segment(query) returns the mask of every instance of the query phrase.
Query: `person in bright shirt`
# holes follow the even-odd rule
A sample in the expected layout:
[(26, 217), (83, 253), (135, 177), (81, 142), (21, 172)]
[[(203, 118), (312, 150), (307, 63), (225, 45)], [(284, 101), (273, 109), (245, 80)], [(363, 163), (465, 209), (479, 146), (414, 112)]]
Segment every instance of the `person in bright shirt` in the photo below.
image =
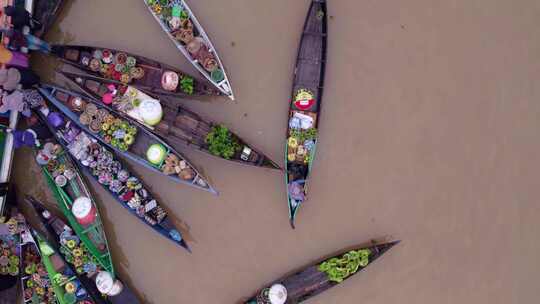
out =
[(18, 67), (27, 68), (29, 67), (29, 62), (28, 58), (25, 54), (7, 49), (4, 45), (0, 44), (0, 65), (14, 66)]

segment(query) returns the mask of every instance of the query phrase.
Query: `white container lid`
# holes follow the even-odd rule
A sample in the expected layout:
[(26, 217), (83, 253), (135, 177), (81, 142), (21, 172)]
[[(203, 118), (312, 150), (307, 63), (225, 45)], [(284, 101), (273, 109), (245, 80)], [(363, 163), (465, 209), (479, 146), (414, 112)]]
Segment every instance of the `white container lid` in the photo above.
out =
[(74, 201), (72, 208), (72, 212), (77, 219), (84, 219), (89, 216), (93, 208), (92, 202), (88, 197), (82, 196), (81, 196)]
[(269, 299), (272, 304), (283, 304), (286, 302), (287, 298), (287, 291), (286, 287), (280, 284), (275, 284), (270, 288), (269, 295)]
[(160, 102), (154, 99), (145, 99), (141, 101), (141, 102), (138, 108), (139, 109), (139, 113), (141, 117), (145, 123), (152, 126), (157, 125), (161, 121), (163, 114), (163, 110)]
[(97, 288), (102, 294), (109, 294), (113, 288), (114, 282), (114, 281), (111, 274), (110, 273), (105, 271), (100, 271), (97, 276), (95, 280)]

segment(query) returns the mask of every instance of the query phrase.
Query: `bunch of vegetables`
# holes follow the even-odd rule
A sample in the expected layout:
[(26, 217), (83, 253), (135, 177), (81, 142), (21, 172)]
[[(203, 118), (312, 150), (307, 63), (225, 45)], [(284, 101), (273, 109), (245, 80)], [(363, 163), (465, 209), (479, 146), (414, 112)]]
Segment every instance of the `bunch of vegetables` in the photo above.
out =
[(122, 120), (118, 118), (109, 118), (101, 124), (101, 129), (100, 134), (103, 138), (106, 143), (110, 143), (112, 146), (117, 148), (123, 151), (127, 151), (134, 142), (136, 137), (137, 132), (137, 128), (126, 121)]
[(228, 128), (222, 125), (217, 125), (212, 128), (210, 133), (206, 136), (206, 142), (209, 146), (209, 151), (214, 155), (222, 157), (226, 159), (230, 159), (241, 147), (237, 140), (232, 135)]
[(319, 265), (318, 270), (327, 274), (330, 281), (339, 283), (351, 275), (357, 272), (360, 267), (366, 267), (369, 263), (369, 257), (372, 252), (368, 249), (363, 249), (359, 250), (354, 250), (349, 252), (345, 254), (339, 258), (332, 258), (326, 261)]
[(306, 130), (298, 129), (292, 129), (290, 133), (290, 136), (297, 139), (299, 143), (304, 143), (305, 141), (312, 140), (316, 138), (318, 133), (316, 128), (311, 128)]
[(183, 92), (189, 95), (193, 94), (194, 88), (194, 80), (192, 77), (184, 75), (180, 81), (181, 89)]
[(60, 247), (60, 251), (64, 257), (65, 256), (67, 262), (73, 265), (75, 269), (78, 274), (87, 273), (95, 273), (98, 269), (95, 259), (89, 252), (84, 244), (80, 242), (76, 236), (72, 236), (69, 240), (66, 240), (64, 246)]
[(16, 247), (8, 247), (6, 243), (0, 241), (0, 275), (6, 275), (17, 276), (19, 273), (19, 258), (16, 254)]
[[(152, 9), (156, 14), (160, 15), (165, 19), (166, 19), (172, 16), (172, 6), (174, 6), (177, 1), (163, 0), (148, 0), (147, 3)], [(186, 11), (182, 10), (180, 17), (182, 19), (187, 19), (189, 16)]]
[(33, 250), (27, 247), (29, 250), (25, 252), (24, 261), (24, 271), (26, 276), (29, 276), (25, 281), (25, 291), (24, 295), (25, 301), (32, 299), (36, 299), (37, 303), (56, 303), (54, 294), (47, 271), (41, 262), (41, 259), (35, 250)]

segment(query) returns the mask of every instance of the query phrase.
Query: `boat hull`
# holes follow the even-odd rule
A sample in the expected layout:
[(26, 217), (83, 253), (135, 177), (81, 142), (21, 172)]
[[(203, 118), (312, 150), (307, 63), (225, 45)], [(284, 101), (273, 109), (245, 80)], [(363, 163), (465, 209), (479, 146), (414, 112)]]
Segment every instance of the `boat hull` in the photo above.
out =
[[(206, 142), (206, 138), (213, 128), (219, 125), (205, 120), (197, 114), (183, 107), (178, 103), (165, 98), (160, 99), (156, 96), (150, 96), (160, 101), (165, 114), (161, 122), (155, 127), (151, 127), (138, 120), (134, 120), (142, 127), (160, 137), (176, 150), (180, 150), (187, 147), (200, 151), (212, 156), (228, 160), (236, 163), (258, 167), (282, 170), (277, 164), (264, 154), (247, 143), (237, 135), (231, 132), (231, 137), (235, 138), (240, 147), (232, 157), (228, 159), (212, 154), (209, 150), (209, 146)], [(71, 81), (82, 91), (96, 102), (102, 104), (103, 97), (108, 91), (107, 86), (114, 85), (117, 89), (123, 86), (103, 78), (60, 71), (58, 72)], [(114, 111), (126, 119), (133, 120), (125, 113), (107, 106), (108, 109)], [(247, 149), (251, 153), (243, 159), (243, 151)]]
[[(314, 161), (318, 142), (317, 133), (319, 124), (322, 101), (326, 61), (327, 37), (327, 9), (325, 0), (312, 0), (305, 23), (298, 53), (294, 76), (292, 97), (289, 101), (290, 108), (288, 114), (287, 142), (285, 146), (285, 162), (286, 166), (285, 181), (287, 188), (287, 200), (291, 227), (295, 229), (295, 220), (299, 209), (308, 196), (308, 181)], [(291, 194), (292, 188), (297, 188), (295, 198)]]
[[(179, 239), (173, 236), (180, 234), (168, 217), (163, 218), (161, 222), (154, 224), (150, 224), (145, 218), (138, 215), (136, 211), (128, 206), (128, 204), (120, 199), (118, 195), (112, 191), (108, 186), (102, 186), (111, 196), (134, 216), (158, 233), (162, 236), (187, 250), (191, 252), (189, 247), (183, 238)], [(48, 123), (44, 114), (40, 111), (36, 111), (42, 122), (46, 124), (52, 134), (54, 134), (56, 140), (66, 151), (70, 151), (68, 145), (61, 135), (53, 126)], [(82, 172), (91, 176), (97, 181), (99, 180), (94, 176), (89, 168), (81, 164), (81, 161), (77, 159), (70, 154), (70, 156)], [(117, 161), (121, 164), (123, 168), (128, 168), (118, 160)]]
[[(140, 79), (131, 79), (130, 85), (134, 86), (150, 94), (156, 94), (162, 96), (170, 96), (182, 98), (188, 98), (200, 96), (218, 96), (223, 94), (210, 83), (196, 78), (188, 74), (181, 70), (145, 57), (119, 50), (79, 45), (54, 45), (52, 54), (58, 57), (63, 62), (73, 66), (95, 76), (104, 76), (102, 72), (92, 70), (90, 66), (90, 58), (94, 59), (94, 54), (97, 52), (109, 51), (114, 54), (122, 53), (130, 57), (136, 58), (137, 66), (144, 70), (144, 76)], [(162, 79), (165, 72), (173, 72), (180, 76), (179, 83), (174, 90), (167, 90), (162, 87)], [(184, 77), (193, 81), (192, 89), (194, 91), (190, 93), (182, 90), (182, 84)], [(111, 78), (112, 76), (107, 78), (117, 83), (121, 83)]]
[[(378, 245), (371, 245), (367, 246), (363, 245), (357, 246), (343, 250), (312, 263), (308, 266), (285, 276), (266, 286), (271, 286), (275, 284), (282, 284), (287, 290), (287, 299), (286, 304), (293, 304), (302, 302), (311, 298), (327, 290), (340, 284), (329, 279), (326, 273), (319, 271), (319, 264), (332, 258), (339, 257), (352, 250), (358, 250), (369, 249), (371, 253), (370, 255), (369, 262), (366, 266), (362, 267), (345, 279), (348, 280), (356, 275), (371, 264), (394, 246), (400, 242), (395, 241)], [(244, 304), (258, 303), (254, 301), (261, 291), (260, 291), (247, 300), (240, 302)]]
[(171, 29), (157, 13), (153, 8), (152, 3), (157, 0), (143, 0), (145, 4), (154, 18), (158, 23), (162, 29), (177, 48), (189, 61), (204, 77), (221, 91), (224, 95), (228, 96), (231, 100), (235, 99), (230, 82), (224, 67), (215, 48), (206, 33), (193, 13), (187, 4), (184, 0), (175, 1), (181, 4), (182, 10), (186, 12), (192, 24), (193, 31), (199, 35), (192, 40), (201, 38), (206, 49), (203, 53), (210, 54), (216, 62), (218, 69), (222, 71), (223, 80), (217, 81), (212, 78), (212, 74), (206, 69), (203, 66), (202, 58), (195, 56), (196, 58), (187, 50), (186, 43), (180, 41), (174, 37)]
[[(69, 120), (97, 140), (103, 145), (114, 151), (118, 154), (122, 155), (136, 163), (158, 174), (165, 176), (169, 179), (177, 183), (182, 184), (202, 190), (218, 196), (218, 192), (210, 185), (207, 178), (200, 173), (186, 158), (155, 135), (143, 128), (135, 124), (138, 130), (136, 138), (133, 145), (127, 150), (123, 151), (109, 143), (106, 143), (103, 138), (90, 130), (88, 126), (82, 124), (79, 119), (79, 116), (69, 108), (66, 104), (68, 100), (61, 101), (58, 95), (61, 95), (68, 99), (72, 97), (80, 97), (84, 100), (84, 97), (80, 95), (61, 88), (47, 85), (42, 85), (38, 90), (45, 96), (47, 100), (63, 113)], [(166, 148), (170, 155), (174, 155), (181, 160), (185, 161), (188, 167), (194, 171), (194, 177), (190, 180), (185, 180), (174, 174), (168, 175), (164, 173), (161, 169), (146, 160), (146, 151), (154, 144), (159, 144)], [(94, 103), (100, 108), (104, 108), (104, 106)], [(119, 115), (114, 113), (117, 117)]]

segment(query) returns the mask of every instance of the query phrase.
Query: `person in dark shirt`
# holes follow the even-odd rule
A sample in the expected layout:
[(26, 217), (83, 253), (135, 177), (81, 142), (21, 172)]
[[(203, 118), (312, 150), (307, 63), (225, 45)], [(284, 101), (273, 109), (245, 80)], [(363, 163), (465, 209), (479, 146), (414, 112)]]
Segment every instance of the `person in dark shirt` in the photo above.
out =
[(28, 26), (31, 30), (35, 31), (40, 29), (42, 25), (40, 23), (33, 19), (29, 12), (25, 8), (16, 6), (9, 5), (4, 7), (4, 14), (11, 17), (11, 22), (14, 28), (18, 30), (23, 30), (24, 26)]
[(20, 30), (22, 30), (24, 26), (28, 26), (31, 27), (31, 17), (29, 12), (25, 9), (21, 7), (18, 7), (9, 5), (4, 7), (4, 12), (6, 15), (11, 17), (11, 22), (14, 28)]

